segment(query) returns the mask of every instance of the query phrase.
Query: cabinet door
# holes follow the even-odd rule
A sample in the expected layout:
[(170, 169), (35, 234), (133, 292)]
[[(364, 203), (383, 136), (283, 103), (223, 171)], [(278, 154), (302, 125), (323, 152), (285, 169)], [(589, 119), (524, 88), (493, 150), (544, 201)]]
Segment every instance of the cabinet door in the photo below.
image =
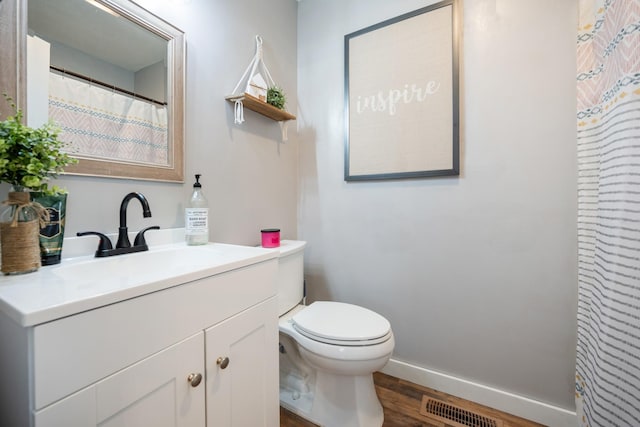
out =
[[(67, 427), (82, 426), (125, 427), (152, 426), (156, 427), (197, 426), (205, 426), (204, 381), (204, 348), (203, 333), (199, 333), (135, 364), (107, 378), (36, 413), (35, 418), (35, 427)], [(202, 384), (196, 385), (196, 381), (188, 381), (191, 373), (202, 375)]]
[(278, 366), (278, 326), (277, 301), (274, 297), (218, 324), (205, 331), (207, 394), (207, 427), (279, 427)]

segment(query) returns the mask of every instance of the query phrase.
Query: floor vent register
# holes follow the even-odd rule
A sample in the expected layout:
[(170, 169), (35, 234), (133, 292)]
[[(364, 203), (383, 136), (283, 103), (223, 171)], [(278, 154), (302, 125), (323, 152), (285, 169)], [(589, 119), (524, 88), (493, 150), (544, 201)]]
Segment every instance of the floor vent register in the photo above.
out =
[(443, 401), (426, 396), (423, 396), (422, 402), (420, 410), (420, 414), (424, 416), (440, 422), (447, 426), (458, 427), (503, 427), (503, 421), (489, 417), (464, 409)]

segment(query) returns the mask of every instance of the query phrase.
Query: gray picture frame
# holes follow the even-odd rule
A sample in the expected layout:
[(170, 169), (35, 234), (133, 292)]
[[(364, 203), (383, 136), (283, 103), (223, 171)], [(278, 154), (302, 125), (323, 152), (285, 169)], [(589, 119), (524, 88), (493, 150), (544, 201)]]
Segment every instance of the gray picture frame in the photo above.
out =
[(459, 37), (457, 12), (458, 0), (445, 0), (367, 27), (344, 36), (345, 83), (344, 90), (344, 125), (345, 129), (344, 154), (344, 180), (352, 181), (418, 178), (459, 175)]

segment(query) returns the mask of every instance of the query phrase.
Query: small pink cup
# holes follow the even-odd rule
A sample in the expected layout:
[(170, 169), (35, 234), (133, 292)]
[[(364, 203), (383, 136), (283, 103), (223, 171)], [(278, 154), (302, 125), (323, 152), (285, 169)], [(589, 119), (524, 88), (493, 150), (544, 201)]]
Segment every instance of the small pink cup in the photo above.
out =
[(262, 239), (261, 240), (262, 247), (267, 248), (274, 248), (280, 246), (280, 229), (261, 229), (261, 235)]

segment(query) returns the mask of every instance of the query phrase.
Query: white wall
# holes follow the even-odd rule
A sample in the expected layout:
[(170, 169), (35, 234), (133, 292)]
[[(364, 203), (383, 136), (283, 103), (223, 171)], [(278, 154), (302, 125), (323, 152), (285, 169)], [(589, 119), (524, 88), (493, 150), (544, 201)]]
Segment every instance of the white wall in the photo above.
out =
[(48, 103), (39, 101), (48, 98), (49, 88), (50, 44), (44, 40), (36, 36), (27, 36), (27, 44), (28, 48), (27, 57), (27, 105), (34, 105), (29, 110), (27, 116), (27, 125), (33, 127), (39, 127), (48, 122)]
[[(233, 124), (233, 106), (223, 98), (231, 92), (255, 53), (255, 35), (259, 33), (264, 37), (264, 56), (273, 77), (286, 91), (290, 110), (296, 111), (296, 32), (297, 1), (293, 0), (253, 0), (213, 2), (208, 0), (145, 0), (138, 3), (184, 31), (187, 39), (186, 89), (186, 183), (178, 184), (130, 180), (69, 176), (62, 177), (56, 184), (66, 187), (69, 192), (67, 215), (67, 236), (86, 230), (117, 232), (120, 200), (130, 191), (142, 191), (149, 200), (153, 217), (144, 220), (137, 201), (130, 202), (128, 218), (130, 230), (134, 231), (144, 226), (157, 224), (164, 228), (184, 226), (183, 208), (191, 193), (194, 173), (202, 173), (203, 189), (210, 202), (211, 213), (210, 234), (213, 241), (253, 245), (260, 243), (260, 228), (281, 227), (284, 238), (295, 238), (297, 233), (296, 213), (298, 138), (294, 123), (289, 130), (289, 141), (282, 143), (280, 129), (277, 123), (249, 111), (245, 112), (246, 122), (240, 126)], [(8, 187), (2, 184), (0, 195), (4, 201)]]
[(394, 359), (573, 411), (576, 325), (576, 204), (575, 91), (577, 2), (573, 0), (464, 0), (461, 69), (461, 175), (456, 177), (376, 182), (343, 182), (343, 41), (346, 34), (431, 3), (425, 0), (342, 0), (304, 1), (300, 3), (298, 13), (298, 80), (300, 155), (299, 237), (309, 243), (306, 253), (307, 290), (311, 299), (329, 299), (359, 304), (380, 312), (390, 320), (397, 340)]

